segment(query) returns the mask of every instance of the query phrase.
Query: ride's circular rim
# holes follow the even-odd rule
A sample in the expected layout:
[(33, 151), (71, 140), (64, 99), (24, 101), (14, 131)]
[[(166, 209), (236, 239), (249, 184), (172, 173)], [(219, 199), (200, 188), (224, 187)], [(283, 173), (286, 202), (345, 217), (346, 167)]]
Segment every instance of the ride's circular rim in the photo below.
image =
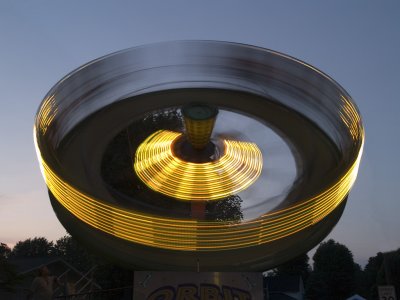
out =
[[(164, 43), (133, 48), (102, 57), (81, 67), (64, 78), (52, 88), (43, 101), (36, 116), (34, 131), (34, 138), (37, 152), (44, 178), (49, 189), (61, 205), (81, 221), (112, 236), (135, 243), (163, 249), (186, 251), (214, 251), (238, 249), (261, 245), (292, 235), (316, 224), (334, 211), (348, 194), (356, 178), (364, 141), (364, 131), (358, 110), (351, 98), (336, 82), (312, 66), (283, 54), (257, 47), (239, 44), (205, 41), (185, 41)], [(318, 103), (329, 104), (321, 109), (322, 113), (314, 121), (335, 143), (342, 155), (340, 178), (315, 195), (298, 203), (271, 213), (265, 213), (259, 218), (241, 223), (214, 221), (195, 221), (156, 217), (132, 211), (104, 201), (81, 191), (59, 174), (63, 164), (57, 158), (57, 147), (68, 133), (81, 121), (94, 112), (111, 103), (128, 97), (176, 87), (178, 85), (185, 87), (227, 87), (266, 97), (290, 108), (310, 119), (319, 109), (312, 110), (317, 102), (313, 97), (322, 96)], [(284, 93), (281, 89), (290, 83), (295, 92), (306, 93), (299, 88), (302, 83), (297, 80), (310, 76), (303, 83), (312, 88), (308, 93), (314, 94), (305, 110), (301, 111), (301, 102), (295, 102), (291, 107), (292, 95), (280, 98), (278, 93)], [(137, 72), (150, 72), (157, 68), (161, 73), (154, 79), (127, 88), (124, 80), (135, 78)], [(161, 80), (164, 69), (186, 70), (165, 83)], [(231, 71), (222, 81), (218, 81), (214, 72), (217, 67)], [(187, 70), (198, 70), (191, 80), (184, 79)], [(331, 107), (335, 108), (330, 120), (326, 121), (323, 113), (329, 114)], [(212, 74), (216, 77), (205, 80), (203, 74)], [(111, 216), (113, 226), (107, 226)], [(160, 50), (164, 56), (157, 60)], [(99, 74), (105, 76), (104, 80), (99, 80)], [(170, 49), (181, 50), (176, 53)], [(120, 61), (116, 67), (111, 65)], [(282, 77), (287, 79), (283, 84)], [(203, 57), (198, 56), (203, 51)], [(235, 72), (235, 77), (230, 77)]]

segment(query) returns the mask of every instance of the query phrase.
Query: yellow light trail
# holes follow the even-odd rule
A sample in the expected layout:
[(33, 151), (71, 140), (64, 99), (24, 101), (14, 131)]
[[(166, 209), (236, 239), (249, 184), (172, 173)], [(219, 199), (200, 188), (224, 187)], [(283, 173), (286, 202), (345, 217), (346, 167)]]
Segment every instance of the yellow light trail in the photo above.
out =
[[(364, 131), (358, 112), (350, 100), (341, 95), (342, 107), (340, 117), (353, 143), (349, 154), (353, 159), (347, 168), (336, 181), (319, 193), (307, 199), (301, 199), (295, 204), (280, 210), (263, 214), (259, 218), (241, 223), (235, 223), (220, 221), (200, 221), (176, 219), (150, 215), (121, 207), (115, 204), (106, 202), (81, 191), (60, 176), (42, 154), (38, 140), (45, 137), (53, 123), (57, 110), (52, 96), (47, 99), (38, 114), (37, 124), (34, 128), (34, 141), (43, 176), (49, 189), (61, 205), (82, 222), (105, 233), (130, 242), (164, 249), (186, 251), (218, 251), (245, 248), (265, 244), (294, 234), (321, 221), (337, 208), (349, 192), (356, 178), (364, 144)], [(145, 178), (151, 182), (158, 182), (163, 185), (168, 179), (167, 175), (182, 172), (196, 175), (187, 182), (191, 184), (200, 180), (211, 182), (222, 177), (220, 173), (200, 174), (196, 166), (187, 165), (181, 170), (182, 164), (175, 161), (166, 149), (170, 149), (170, 142), (176, 137), (176, 133), (164, 132), (168, 138), (163, 135), (155, 134), (149, 142), (156, 142), (163, 146), (153, 148), (153, 155), (141, 157), (141, 172), (150, 169), (165, 171)], [(249, 144), (238, 142), (226, 141), (225, 147), (226, 151), (219, 161), (226, 159), (223, 164), (231, 166), (222, 168), (222, 174), (229, 174), (239, 167), (241, 176), (236, 177), (235, 188), (249, 184), (248, 177), (255, 178), (260, 166), (259, 153)], [(224, 187), (216, 186), (204, 193), (183, 187), (176, 181), (171, 181), (171, 187), (175, 184), (175, 193), (186, 193), (202, 197), (210, 197), (211, 192), (216, 195), (233, 189), (228, 179)], [(157, 141), (161, 136), (165, 143)], [(206, 166), (212, 170), (216, 166)]]
[[(350, 129), (358, 128), (358, 132), (351, 135), (361, 139), (361, 144), (355, 160), (350, 167), (337, 182), (313, 197), (281, 210), (265, 214), (255, 220), (234, 224), (228, 222), (183, 220), (163, 217), (158, 217), (120, 207), (114, 204), (104, 202), (80, 191), (57, 175), (42, 157), (36, 142), (36, 127), (35, 131), (35, 141), (39, 159), (43, 167), (43, 173), (48, 187), (62, 206), (83, 222), (106, 233), (131, 242), (164, 249), (187, 251), (216, 251), (242, 248), (264, 244), (296, 233), (318, 222), (330, 214), (342, 201), (348, 193), (356, 178), (362, 152), (364, 134), (361, 127), (354, 126)], [(160, 153), (159, 160), (164, 156)]]
[(249, 187), (260, 175), (262, 168), (262, 154), (258, 147), (253, 143), (236, 141), (224, 140), (225, 152), (218, 160), (212, 162), (202, 163), (197, 163), (187, 162), (180, 159), (173, 154), (172, 147), (173, 143), (181, 136), (181, 133), (173, 132), (164, 130), (160, 130), (151, 135), (138, 147), (135, 157), (134, 169), (139, 178), (150, 188), (160, 193), (182, 200), (217, 200), (235, 194)]

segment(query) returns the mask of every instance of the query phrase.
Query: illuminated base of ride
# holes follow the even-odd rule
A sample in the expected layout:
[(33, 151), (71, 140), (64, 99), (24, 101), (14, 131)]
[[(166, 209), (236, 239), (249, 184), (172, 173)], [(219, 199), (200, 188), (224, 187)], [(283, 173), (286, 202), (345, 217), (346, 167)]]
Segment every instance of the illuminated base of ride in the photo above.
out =
[[(342, 215), (349, 192), (356, 178), (364, 140), (364, 133), (359, 114), (349, 95), (329, 77), (308, 65), (273, 51), (241, 45), (212, 42), (177, 42), (130, 49), (95, 61), (66, 77), (49, 92), (37, 114), (34, 133), (38, 155), (54, 211), (65, 228), (84, 245), (126, 267), (138, 270), (231, 271), (263, 271), (274, 267), (311, 249), (325, 238)], [(275, 196), (267, 196), (273, 184), (265, 178), (275, 173), (266, 159), (271, 155), (261, 144), (269, 144), (269, 136), (262, 131), (256, 134), (242, 133), (251, 140), (237, 138), (237, 146), (215, 146), (214, 151), (220, 151), (219, 156), (204, 168), (185, 158), (186, 152), (173, 143), (179, 132), (167, 137), (171, 129), (162, 127), (147, 133), (139, 146), (131, 148), (131, 137), (143, 133), (133, 125), (149, 116), (156, 119), (160, 112), (183, 107), (191, 103), (204, 103), (225, 112), (231, 112), (242, 121), (248, 118), (255, 120), (279, 137), (289, 150), (294, 168), (294, 178)], [(126, 163), (129, 175), (119, 181), (124, 184), (133, 177), (135, 191), (131, 193), (108, 181), (103, 164), (112, 165), (118, 154), (111, 147), (122, 133), (128, 137), (124, 142), (132, 159)], [(230, 197), (237, 199), (234, 218), (208, 215), (209, 204), (223, 212), (231, 208)], [(240, 121), (229, 125), (241, 132)], [(203, 139), (190, 138), (202, 147)], [(215, 145), (224, 140), (211, 137)], [(125, 174), (117, 168), (116, 177)], [(203, 184), (201, 178), (207, 178), (207, 184)], [(225, 141), (235, 141), (231, 136)], [(170, 63), (166, 67), (163, 58)]]
[(85, 224), (73, 215), (58, 202), (50, 192), (50, 200), (57, 217), (66, 229), (82, 244), (92, 251), (124, 267), (134, 270), (172, 270), (200, 272), (219, 270), (228, 272), (241, 271), (266, 271), (310, 250), (325, 238), (340, 219), (346, 204), (346, 198), (329, 216), (315, 225), (290, 236), (273, 241), (263, 245), (251, 247), (245, 250), (241, 249), (220, 251), (202, 251), (180, 251), (166, 250), (138, 244), (133, 244), (110, 235)]

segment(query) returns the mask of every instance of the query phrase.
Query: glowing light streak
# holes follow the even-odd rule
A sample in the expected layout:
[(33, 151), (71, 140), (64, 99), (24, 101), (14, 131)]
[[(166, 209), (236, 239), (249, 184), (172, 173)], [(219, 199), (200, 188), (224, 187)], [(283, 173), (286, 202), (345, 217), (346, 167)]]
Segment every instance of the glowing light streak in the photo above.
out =
[(352, 105), (351, 101), (342, 95), (341, 94), (341, 99), (343, 104), (341, 107), (343, 111), (339, 111), (341, 119), (348, 128), (353, 140), (357, 141), (364, 138), (360, 135), (365, 133), (359, 130), (359, 128), (361, 123), (361, 119), (359, 114), (355, 107)]
[[(335, 210), (347, 195), (356, 178), (364, 144), (364, 132), (358, 112), (348, 99), (341, 97), (342, 103), (341, 119), (351, 135), (355, 145), (351, 154), (355, 157), (353, 162), (340, 178), (320, 193), (284, 209), (264, 214), (255, 220), (239, 223), (184, 220), (153, 216), (120, 207), (114, 204), (104, 202), (80, 191), (57, 174), (42, 156), (37, 138), (46, 134), (48, 127), (52, 124), (56, 110), (53, 106), (54, 100), (50, 96), (38, 114), (38, 129), (34, 127), (35, 146), (41, 166), (41, 170), (48, 187), (62, 206), (81, 221), (110, 235), (135, 243), (165, 249), (187, 251), (214, 251), (243, 248), (268, 243), (294, 234), (322, 220)], [(225, 153), (216, 164), (184, 164), (176, 160), (171, 150), (171, 141), (178, 137), (178, 133), (165, 132), (153, 135), (149, 142), (160, 146), (148, 148), (149, 154), (136, 154), (141, 160), (140, 170), (144, 175), (149, 170), (155, 171), (144, 177), (150, 182), (163, 187), (167, 181), (175, 193), (190, 194), (199, 197), (210, 197), (210, 193), (217, 198), (228, 190), (233, 192), (232, 183), (242, 188), (249, 182), (248, 178), (260, 171), (260, 155), (251, 144), (231, 141), (225, 141)], [(188, 175), (188, 185), (205, 181), (211, 186), (203, 191), (194, 191), (181, 183), (179, 178), (171, 179), (170, 174)], [(233, 175), (233, 180), (220, 181), (222, 177), (228, 178)], [(215, 169), (217, 163), (221, 163), (221, 168)], [(213, 182), (219, 182), (214, 187)]]
[[(306, 199), (298, 199), (297, 203), (286, 208), (264, 214), (253, 220), (239, 223), (185, 220), (154, 216), (121, 207), (115, 204), (106, 202), (81, 191), (62, 176), (62, 161), (58, 160), (53, 137), (66, 120), (63, 115), (69, 109), (58, 102), (53, 95), (49, 95), (43, 102), (37, 115), (34, 129), (35, 145), (43, 175), (49, 188), (61, 206), (82, 222), (105, 233), (133, 243), (166, 249), (186, 251), (212, 251), (244, 248), (263, 244), (292, 235), (319, 222), (333, 212), (348, 194), (356, 178), (364, 143), (364, 132), (358, 112), (351, 99), (341, 95), (339, 99), (326, 99), (338, 104), (339, 118), (332, 115), (334, 122), (338, 121), (344, 126), (339, 126), (337, 134), (343, 138), (338, 143), (344, 142), (347, 149), (341, 149), (344, 163), (339, 166), (341, 173), (335, 182), (331, 182), (322, 191)], [(166, 182), (175, 185), (175, 192), (200, 197), (206, 197), (210, 201), (210, 194), (218, 198), (230, 190), (234, 192), (232, 186), (245, 187), (249, 178), (259, 171), (257, 160), (249, 160), (246, 146), (232, 144), (229, 148), (225, 143), (226, 148), (236, 149), (230, 157), (226, 152), (226, 160), (217, 173), (208, 174), (204, 172), (212, 170), (203, 166), (200, 172), (195, 166), (180, 164), (171, 158), (171, 153), (162, 151), (154, 151), (150, 160), (143, 156), (143, 172), (147, 181), (158, 187), (164, 187)], [(337, 85), (322, 72), (305, 63), (282, 54), (269, 52), (275, 56), (280, 56), (289, 62), (292, 69), (293, 63), (303, 66), (304, 75), (308, 75), (309, 70), (313, 70), (312, 83), (304, 76), (305, 87), (320, 83), (331, 85), (336, 91), (326, 90), (327, 96), (336, 95)], [(294, 68), (296, 73), (274, 77), (273, 83), (288, 78), (288, 85), (297, 78), (299, 67)], [(194, 175), (183, 187), (181, 181), (173, 180), (165, 174)], [(235, 182), (227, 180), (225, 185), (212, 186), (213, 182), (222, 177), (228, 177), (240, 169), (239, 175), (235, 174)], [(186, 187), (200, 182), (206, 182), (212, 187), (202, 192)], [(87, 103), (86, 94), (81, 93), (80, 98), (73, 101), (66, 100), (65, 105)], [(270, 63), (255, 71), (262, 73), (270, 66), (276, 66), (280, 60), (272, 59)], [(70, 85), (68, 81), (69, 74), (62, 82), (68, 82), (65, 87), (76, 87), (75, 81)], [(78, 74), (90, 65), (94, 66), (93, 62), (78, 68)], [(93, 80), (104, 75), (101, 73), (90, 75)], [(117, 68), (113, 66), (113, 75), (119, 74)], [(205, 66), (207, 62), (207, 56), (201, 56)], [(246, 91), (254, 84), (243, 85)], [(226, 69), (233, 69), (234, 65), (226, 65)], [(170, 147), (168, 138), (166, 144), (161, 147)], [(222, 86), (226, 87), (225, 77), (219, 77), (224, 79)], [(96, 59), (96, 63), (103, 59)], [(56, 90), (64, 87), (58, 86)], [(123, 68), (125, 73), (128, 69)], [(84, 71), (82, 77), (86, 76)]]
[(182, 220), (152, 216), (119, 207), (113, 204), (107, 203), (83, 193), (65, 181), (54, 172), (41, 157), (39, 148), (37, 148), (44, 172), (47, 185), (58, 201), (70, 212), (79, 219), (89, 225), (113, 236), (135, 243), (166, 249), (188, 251), (213, 251), (242, 248), (259, 245), (289, 236), (306, 228), (318, 222), (328, 215), (338, 206), (348, 193), (356, 177), (362, 151), (362, 143), (357, 158), (344, 175), (335, 183), (321, 193), (311, 198), (284, 209), (263, 215), (259, 218), (251, 221), (235, 224), (226, 222)]
[(156, 191), (169, 196), (183, 200), (215, 200), (229, 196), (245, 189), (253, 183), (260, 175), (262, 168), (262, 156), (261, 152), (255, 144), (243, 142), (224, 140), (225, 152), (216, 162), (200, 163), (193, 163), (184, 161), (180, 159), (173, 154), (172, 147), (174, 141), (182, 135), (179, 133), (160, 130), (148, 137), (138, 148), (136, 152), (134, 167), (135, 171), (138, 176), (147, 186)]
[(37, 120), (39, 120), (39, 127), (41, 131), (41, 134), (45, 134), (49, 126), (50, 126), (54, 119), (57, 114), (58, 108), (58, 107), (55, 102), (55, 96), (53, 95), (44, 100), (42, 104), (37, 116)]

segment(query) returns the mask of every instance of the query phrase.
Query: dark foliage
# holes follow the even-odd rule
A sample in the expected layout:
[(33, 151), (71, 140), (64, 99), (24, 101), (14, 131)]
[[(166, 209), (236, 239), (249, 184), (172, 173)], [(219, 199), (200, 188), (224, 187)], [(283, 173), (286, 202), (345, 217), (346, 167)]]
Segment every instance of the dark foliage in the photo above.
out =
[(17, 285), (22, 279), (22, 277), (18, 275), (15, 269), (6, 259), (2, 258), (0, 258), (0, 290), (4, 290), (8, 292), (13, 292), (15, 289)]
[(22, 279), (17, 273), (14, 267), (9, 263), (7, 259), (11, 253), (11, 250), (6, 243), (0, 243), (0, 290), (3, 290), (8, 292), (12, 292), (15, 290), (16, 286)]
[(23, 241), (20, 241), (15, 245), (10, 254), (10, 257), (18, 258), (19, 257), (35, 257), (54, 256), (54, 246), (53, 242), (49, 242), (46, 238), (42, 237), (36, 237), (34, 238), (30, 238)]
[(366, 281), (366, 292), (368, 299), (378, 299), (378, 285), (393, 285), (396, 290), (396, 294), (399, 295), (400, 293), (400, 249), (397, 250), (384, 253), (378, 252), (376, 256), (369, 258), (368, 262), (364, 270)]
[(286, 275), (294, 275), (301, 276), (303, 283), (306, 283), (310, 274), (311, 270), (309, 263), (309, 259), (308, 255), (305, 253), (279, 266), (273, 271), (273, 274), (277, 276)]
[(93, 279), (104, 289), (110, 289), (123, 287), (132, 285), (132, 271), (120, 267), (90, 252), (80, 245), (79, 242), (72, 237), (67, 235), (57, 240), (54, 247), (57, 255), (65, 260), (82, 272), (86, 272), (93, 268)]
[(313, 257), (314, 263), (312, 273), (307, 284), (306, 294), (309, 299), (345, 299), (355, 293), (356, 287), (356, 279), (355, 275), (356, 269), (351, 251), (345, 246), (336, 242), (332, 239), (326, 242), (321, 243)]
[(11, 252), (11, 250), (8, 246), (8, 245), (4, 243), (0, 243), (0, 258), (7, 259)]
[(243, 219), (243, 214), (241, 210), (241, 203), (244, 201), (237, 195), (233, 195), (221, 200), (208, 202), (206, 208), (206, 219), (210, 220), (219, 221), (228, 221), (237, 222)]
[(87, 271), (94, 266), (95, 257), (92, 255), (73, 238), (67, 235), (57, 240), (54, 246), (54, 252), (57, 256), (62, 258), (76, 268), (82, 272), (86, 272)]
[(376, 256), (372, 257), (370, 257), (367, 264), (364, 269), (366, 288), (365, 288), (368, 299), (376, 299), (378, 298), (378, 294), (377, 283), (378, 273), (382, 273), (383, 259), (383, 253), (379, 252), (378, 252)]

